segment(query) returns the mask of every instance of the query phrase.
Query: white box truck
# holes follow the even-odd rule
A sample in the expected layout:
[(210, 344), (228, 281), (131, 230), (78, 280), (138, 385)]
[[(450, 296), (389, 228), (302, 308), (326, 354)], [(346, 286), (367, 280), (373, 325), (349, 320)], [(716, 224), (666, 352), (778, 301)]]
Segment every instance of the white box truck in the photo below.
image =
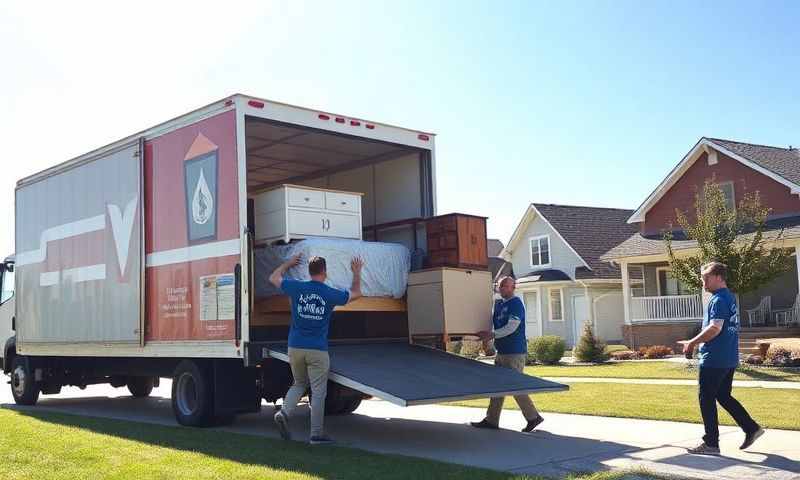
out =
[[(363, 193), (361, 211), (365, 240), (402, 243), (410, 249), (424, 249), (424, 220), (436, 212), (434, 134), (236, 94), (18, 181), (16, 189), (15, 253), (0, 264), (0, 325), (2, 364), (17, 404), (34, 405), (41, 394), (57, 394), (63, 386), (105, 383), (128, 387), (133, 397), (146, 397), (161, 378), (172, 378), (172, 405), (178, 423), (200, 427), (231, 419), (238, 413), (259, 410), (263, 399), (273, 402), (284, 396), (292, 380), (286, 354), (289, 310), (254, 298), (254, 256), (253, 199), (258, 193), (286, 184)], [(362, 399), (372, 395), (402, 405), (562, 389), (563, 386), (409, 343), (407, 310), (401, 302), (367, 301), (335, 313), (331, 333), (331, 386), (326, 407), (329, 413), (351, 413)]]

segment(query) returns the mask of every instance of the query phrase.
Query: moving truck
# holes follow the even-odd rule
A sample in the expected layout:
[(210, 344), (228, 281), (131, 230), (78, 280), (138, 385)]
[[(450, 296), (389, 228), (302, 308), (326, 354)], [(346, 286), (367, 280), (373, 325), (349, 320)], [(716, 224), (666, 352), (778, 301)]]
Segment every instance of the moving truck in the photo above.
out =
[[(277, 187), (290, 192), (287, 201), (311, 202), (319, 191), (358, 192), (362, 203), (355, 223), (365, 240), (404, 244), (411, 250), (425, 250), (424, 220), (436, 213), (435, 151), (433, 134), (236, 94), (18, 181), (16, 188), (15, 254), (0, 264), (0, 325), (2, 364), (17, 404), (34, 405), (41, 394), (57, 394), (62, 387), (104, 383), (127, 388), (134, 397), (147, 397), (162, 378), (172, 378), (172, 405), (178, 423), (199, 427), (231, 420), (238, 413), (258, 411), (263, 401), (274, 402), (284, 396), (292, 381), (287, 361), (288, 303), (257, 301), (255, 280), (264, 276), (254, 265), (255, 236), (270, 237), (270, 226), (256, 225), (255, 198)], [(329, 413), (351, 413), (362, 399), (375, 396), (404, 406), (565, 388), (563, 386), (452, 355), (438, 349), (413, 344), (404, 300), (365, 298), (335, 312), (331, 330), (331, 380), (326, 407)], [(323, 236), (339, 218), (334, 215), (320, 221)], [(318, 198), (348, 199), (336, 193)]]

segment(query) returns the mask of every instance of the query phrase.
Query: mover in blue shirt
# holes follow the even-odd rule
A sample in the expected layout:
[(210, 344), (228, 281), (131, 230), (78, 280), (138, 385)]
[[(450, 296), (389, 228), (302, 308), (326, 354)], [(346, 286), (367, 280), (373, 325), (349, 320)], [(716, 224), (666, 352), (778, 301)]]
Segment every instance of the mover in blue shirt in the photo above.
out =
[[(481, 332), (480, 335), (483, 340), (494, 339), (497, 352), (494, 365), (507, 368), (511, 368), (519, 372), (523, 371), (527, 355), (527, 341), (525, 331), (525, 308), (520, 298), (514, 296), (515, 286), (514, 278), (507, 276), (500, 280), (498, 287), (501, 298), (495, 302), (492, 317), (493, 331)], [(528, 395), (519, 395), (514, 397), (527, 422), (522, 432), (530, 432), (544, 420), (541, 416)], [(485, 419), (478, 422), (472, 422), (471, 425), (477, 428), (498, 429), (500, 415), (505, 397), (491, 398)]]
[(712, 294), (704, 313), (704, 318), (701, 332), (695, 337), (685, 342), (684, 350), (687, 358), (691, 358), (694, 348), (699, 345), (698, 355), (699, 375), (699, 400), (705, 431), (702, 444), (688, 450), (689, 454), (720, 455), (718, 426), (717, 402), (730, 414), (745, 434), (745, 439), (739, 449), (745, 449), (752, 445), (765, 431), (753, 420), (743, 406), (731, 395), (733, 377), (739, 362), (738, 342), (740, 325), (735, 296), (731, 293), (726, 284), (727, 266), (719, 262), (710, 262), (701, 267), (701, 276), (704, 290)]
[(350, 291), (338, 290), (325, 284), (327, 277), (325, 258), (313, 257), (309, 260), (308, 269), (311, 281), (284, 280), (283, 275), (292, 267), (301, 262), (299, 254), (280, 266), (270, 276), (269, 281), (291, 298), (291, 313), (292, 319), (288, 339), (288, 353), (294, 381), (284, 400), (282, 409), (274, 415), (274, 419), (283, 438), (290, 440), (289, 417), (296, 407), (299, 400), (310, 387), (312, 396), (311, 403), (311, 418), (310, 441), (312, 445), (333, 443), (332, 439), (324, 434), (323, 425), (325, 403), (330, 362), (328, 352), (328, 334), (331, 316), (335, 306), (342, 305), (361, 297), (360, 283), (363, 261), (355, 257), (351, 262), (353, 277)]

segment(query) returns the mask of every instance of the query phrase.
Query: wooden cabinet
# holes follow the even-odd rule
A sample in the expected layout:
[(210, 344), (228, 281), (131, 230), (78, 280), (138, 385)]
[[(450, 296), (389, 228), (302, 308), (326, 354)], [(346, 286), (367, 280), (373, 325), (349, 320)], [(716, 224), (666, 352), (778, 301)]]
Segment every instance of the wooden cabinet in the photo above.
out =
[(431, 218), (426, 220), (428, 267), (449, 267), (481, 269), (488, 269), (486, 218), (462, 214), (450, 214)]
[(412, 339), (418, 336), (442, 336), (446, 338), (450, 336), (471, 335), (491, 328), (492, 289), (491, 274), (487, 271), (449, 268), (433, 268), (409, 273), (407, 297), (408, 320), (409, 334)]
[(289, 185), (284, 185), (255, 196), (253, 200), (253, 221), (255, 225), (255, 243), (270, 243), (281, 240), (287, 243), (292, 239), (300, 239), (308, 237), (325, 237), (362, 239), (361, 193), (334, 191)]

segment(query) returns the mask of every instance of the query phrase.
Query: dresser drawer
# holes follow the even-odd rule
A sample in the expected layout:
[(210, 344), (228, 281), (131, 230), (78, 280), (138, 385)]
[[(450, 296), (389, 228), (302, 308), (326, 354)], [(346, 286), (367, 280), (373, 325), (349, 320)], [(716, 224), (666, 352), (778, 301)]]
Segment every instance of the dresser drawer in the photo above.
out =
[(356, 215), (351, 215), (317, 212), (298, 210), (289, 210), (288, 215), (289, 235), (317, 236), (325, 236), (332, 237), (361, 239), (361, 226), (360, 217)]
[(317, 190), (309, 190), (294, 188), (287, 188), (288, 204), (291, 207), (298, 207), (322, 209), (325, 209), (325, 196), (326, 192)]
[(343, 211), (356, 213), (360, 211), (360, 196), (345, 193), (333, 192), (325, 192), (325, 198), (326, 208), (329, 210)]

